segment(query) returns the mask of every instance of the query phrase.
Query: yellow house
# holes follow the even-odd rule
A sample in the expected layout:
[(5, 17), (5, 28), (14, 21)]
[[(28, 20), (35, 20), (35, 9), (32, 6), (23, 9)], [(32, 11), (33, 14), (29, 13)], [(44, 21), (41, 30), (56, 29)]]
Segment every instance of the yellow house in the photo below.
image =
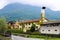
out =
[[(21, 22), (16, 21), (14, 25), (14, 28), (24, 28), (24, 30), (22, 31), (26, 32), (26, 30), (29, 30), (33, 23), (34, 24), (38, 27), (36, 28), (40, 28), (40, 24), (44, 22), (48, 22), (47, 21), (45, 17), (45, 7), (42, 7), (41, 12), (41, 18), (39, 19), (29, 20), (19, 21)], [(23, 25), (22, 26), (22, 24), (23, 24)]]

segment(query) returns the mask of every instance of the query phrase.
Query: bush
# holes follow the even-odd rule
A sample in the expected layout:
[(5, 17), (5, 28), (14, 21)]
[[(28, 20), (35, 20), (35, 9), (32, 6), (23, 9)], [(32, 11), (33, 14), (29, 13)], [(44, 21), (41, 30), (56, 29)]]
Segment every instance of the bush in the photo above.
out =
[(25, 34), (31, 34), (31, 31), (29, 30), (27, 30)]
[(30, 31), (32, 32), (36, 31), (35, 30), (36, 25), (34, 24), (32, 24)]
[(11, 32), (14, 33), (22, 33), (22, 30), (20, 29), (12, 29)]
[(33, 35), (40, 35), (40, 32), (39, 31), (35, 31), (35, 32), (30, 33)]
[(0, 19), (0, 35), (2, 33), (3, 35), (5, 31), (6, 32), (8, 29), (6, 21), (6, 19), (2, 17)]
[(38, 35), (27, 35), (28, 38), (46, 38), (46, 36)]

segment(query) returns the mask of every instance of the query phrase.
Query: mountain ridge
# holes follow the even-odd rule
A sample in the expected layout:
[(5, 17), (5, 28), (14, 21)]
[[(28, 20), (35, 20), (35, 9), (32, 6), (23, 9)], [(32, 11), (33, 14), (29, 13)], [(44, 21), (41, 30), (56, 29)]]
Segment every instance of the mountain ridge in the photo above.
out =
[[(41, 7), (38, 7), (29, 5), (25, 5), (17, 3), (13, 3), (15, 4), (9, 4), (6, 6), (1, 10), (0, 11), (0, 17), (3, 16), (8, 20), (6, 21), (15, 20), (28, 20), (39, 19), (40, 17), (40, 15)], [(50, 20), (60, 20), (60, 16), (59, 18), (60, 14), (59, 15), (60, 12), (60, 11), (53, 11), (47, 8), (46, 9), (46, 18)], [(49, 16), (49, 17), (48, 18), (48, 16)]]

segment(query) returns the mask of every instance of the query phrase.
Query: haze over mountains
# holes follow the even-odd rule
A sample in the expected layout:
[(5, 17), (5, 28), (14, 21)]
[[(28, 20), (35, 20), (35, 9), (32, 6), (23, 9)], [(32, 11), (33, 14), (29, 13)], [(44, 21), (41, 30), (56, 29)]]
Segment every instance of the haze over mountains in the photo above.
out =
[[(14, 4), (9, 4), (2, 9), (0, 11), (0, 18), (2, 16), (6, 18), (8, 20), (6, 21), (15, 20), (28, 20), (39, 19), (40, 17), (40, 15), (41, 7), (39, 7), (28, 5), (21, 4), (17, 3), (12, 3)], [(58, 11), (53, 11), (47, 8), (46, 9), (46, 18), (50, 20), (60, 20), (60, 12)]]

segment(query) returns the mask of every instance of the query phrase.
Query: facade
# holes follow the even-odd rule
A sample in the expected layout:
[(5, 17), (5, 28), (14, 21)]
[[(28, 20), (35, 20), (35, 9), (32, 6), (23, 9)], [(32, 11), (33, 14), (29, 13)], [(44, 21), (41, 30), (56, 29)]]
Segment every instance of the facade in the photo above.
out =
[(24, 25), (24, 30), (22, 31), (26, 32), (28, 29), (29, 31), (31, 27), (34, 23), (36, 26), (38, 30), (40, 27), (39, 23), (39, 19), (34, 19), (36, 20), (28, 20), (20, 22), (20, 26), (22, 26), (23, 28), (22, 23)]
[(39, 32), (42, 34), (57, 34), (55, 35), (60, 34), (60, 20), (46, 20), (45, 15), (45, 7), (43, 7), (41, 11), (42, 11), (41, 14), (42, 14), (41, 17), (40, 24), (40, 28)]
[(40, 19), (30, 20), (21, 21), (21, 22), (16, 21), (15, 24), (11, 25), (10, 24), (11, 28), (20, 28), (18, 29), (23, 28), (23, 30), (25, 33), (28, 29), (29, 31), (33, 23), (34, 24), (35, 24), (38, 30), (39, 28), (39, 32), (42, 34), (60, 34), (60, 20), (47, 20), (45, 17), (45, 11), (46, 7), (42, 7), (41, 11), (41, 15)]
[(55, 21), (51, 22), (53, 21), (49, 21), (49, 22), (41, 24), (40, 30), (39, 30), (41, 34), (56, 34), (56, 35), (60, 34), (60, 21), (55, 22), (57, 21)]

